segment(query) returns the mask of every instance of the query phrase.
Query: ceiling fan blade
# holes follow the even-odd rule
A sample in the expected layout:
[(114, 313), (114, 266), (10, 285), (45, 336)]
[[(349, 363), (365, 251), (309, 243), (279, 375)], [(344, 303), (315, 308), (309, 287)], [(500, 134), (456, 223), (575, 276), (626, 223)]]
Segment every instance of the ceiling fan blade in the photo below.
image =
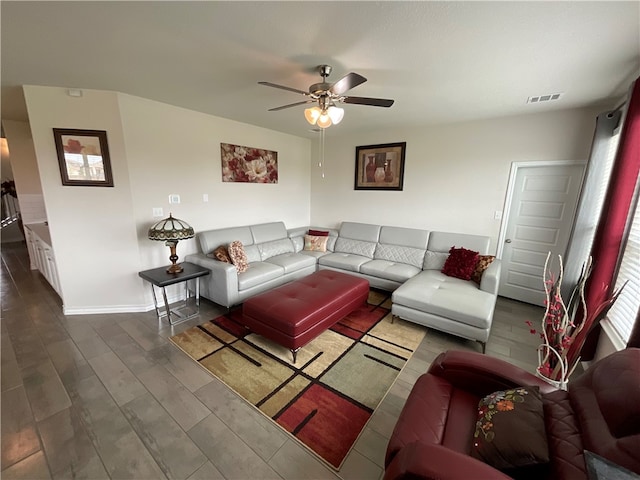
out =
[(329, 92), (336, 95), (340, 95), (349, 90), (367, 81), (366, 78), (356, 73), (351, 72), (353, 73), (349, 73), (333, 84), (329, 90)]
[(315, 101), (310, 99), (310, 100), (303, 101), (278, 107), (273, 108), (268, 110), (269, 111), (277, 111), (297, 106), (310, 103), (315, 103)]
[(264, 82), (260, 81), (262, 82), (258, 82), (258, 84), (262, 85), (290, 91), (302, 94), (306, 96), (310, 94), (309, 93), (301, 90), (290, 87), (280, 85), (269, 82)]
[(354, 97), (344, 97), (341, 101), (345, 103), (365, 105), (383, 107), (390, 107), (394, 104), (394, 100), (388, 99), (373, 98), (359, 97)]

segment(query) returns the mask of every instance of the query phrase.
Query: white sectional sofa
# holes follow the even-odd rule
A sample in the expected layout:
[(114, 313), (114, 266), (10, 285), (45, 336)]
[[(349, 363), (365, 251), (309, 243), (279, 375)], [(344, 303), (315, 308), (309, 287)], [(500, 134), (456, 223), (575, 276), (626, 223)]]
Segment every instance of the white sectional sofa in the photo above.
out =
[[(209, 268), (213, 273), (203, 279), (202, 295), (219, 304), (228, 307), (240, 303), (248, 297), (310, 274), (317, 269), (329, 269), (347, 272), (367, 279), (371, 286), (392, 292), (392, 314), (397, 317), (449, 333), (481, 342), (483, 349), (489, 336), (497, 294), (501, 264), (498, 259), (494, 260), (483, 274), (479, 285), (471, 280), (463, 280), (445, 275), (441, 271), (451, 247), (463, 247), (487, 255), (489, 251), (490, 237), (351, 222), (343, 222), (339, 230), (328, 229), (329, 235), (326, 252), (307, 251), (302, 248), (308, 227), (286, 230), (282, 222), (206, 231), (198, 234), (201, 253), (186, 256), (185, 260)], [(239, 239), (245, 247), (250, 267), (246, 272), (238, 273), (233, 265), (221, 262), (205, 255), (221, 245), (227, 244)]]

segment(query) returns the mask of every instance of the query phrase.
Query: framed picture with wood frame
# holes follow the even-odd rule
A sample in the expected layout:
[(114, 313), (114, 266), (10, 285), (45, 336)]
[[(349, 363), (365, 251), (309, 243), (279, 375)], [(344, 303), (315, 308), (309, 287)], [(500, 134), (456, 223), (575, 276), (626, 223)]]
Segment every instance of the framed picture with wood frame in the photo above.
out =
[(99, 186), (110, 187), (114, 186), (107, 140), (107, 131), (96, 130), (60, 129), (54, 127), (53, 131), (60, 171), (63, 185), (70, 186)]
[(389, 190), (402, 191), (404, 174), (406, 142), (361, 146), (356, 147), (355, 177), (354, 190)]

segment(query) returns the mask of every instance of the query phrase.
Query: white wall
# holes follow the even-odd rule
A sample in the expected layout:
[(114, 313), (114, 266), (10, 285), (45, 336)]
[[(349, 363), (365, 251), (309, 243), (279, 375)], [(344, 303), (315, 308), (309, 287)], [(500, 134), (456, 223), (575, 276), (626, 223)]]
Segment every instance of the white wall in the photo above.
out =
[[(168, 262), (169, 250), (164, 244), (146, 239), (148, 228), (160, 218), (152, 218), (152, 208), (161, 207), (167, 217), (169, 212), (193, 226), (196, 231), (274, 221), (283, 221), (288, 228), (310, 224), (310, 160), (311, 144), (309, 140), (136, 97), (122, 94), (119, 97), (132, 186), (133, 204), (143, 268), (151, 268)], [(278, 151), (278, 184), (222, 183), (220, 146), (222, 142)], [(179, 242), (177, 252), (180, 258), (197, 250), (196, 240)], [(179, 194), (182, 202), (177, 205), (168, 203), (169, 194)], [(208, 202), (203, 201), (203, 194), (208, 194)]]
[[(147, 240), (147, 230), (157, 219), (152, 218), (152, 208), (160, 207), (191, 224), (197, 230), (281, 220), (289, 227), (310, 224), (310, 140), (304, 139), (115, 92), (83, 90), (83, 97), (69, 97), (65, 88), (27, 86), (24, 90), (61, 283), (65, 313), (83, 313), (145, 310), (151, 305), (150, 289), (137, 275), (138, 271), (168, 264), (169, 249), (163, 243)], [(114, 188), (62, 186), (51, 128), (106, 129), (114, 179)], [(221, 183), (220, 142), (233, 143), (278, 151), (279, 183), (274, 185), (229, 183)], [(195, 239), (178, 243), (179, 258), (197, 250)], [(168, 205), (168, 194), (180, 194), (180, 205)], [(210, 195), (208, 204), (201, 201), (204, 193)]]
[[(49, 227), (58, 270), (65, 313), (108, 311), (138, 311), (144, 303), (143, 287), (135, 274), (141, 266), (133, 213), (127, 156), (125, 149), (117, 93), (85, 89), (83, 98), (69, 97), (65, 88), (25, 86), (24, 91), (44, 197), (47, 208)], [(115, 187), (62, 186), (52, 128), (94, 129), (107, 131), (108, 144)]]
[[(325, 179), (321, 178), (317, 154), (318, 145), (314, 143), (314, 166), (312, 170), (311, 224), (331, 227), (337, 226), (344, 220), (485, 235), (492, 237), (492, 248), (495, 248), (501, 221), (494, 219), (494, 212), (503, 210), (511, 162), (521, 161), (584, 160), (588, 158), (597, 111), (591, 108), (445, 125), (373, 131), (351, 136), (339, 136), (339, 126), (328, 129), (325, 141)], [(407, 142), (403, 191), (354, 191), (355, 146), (401, 142)]]

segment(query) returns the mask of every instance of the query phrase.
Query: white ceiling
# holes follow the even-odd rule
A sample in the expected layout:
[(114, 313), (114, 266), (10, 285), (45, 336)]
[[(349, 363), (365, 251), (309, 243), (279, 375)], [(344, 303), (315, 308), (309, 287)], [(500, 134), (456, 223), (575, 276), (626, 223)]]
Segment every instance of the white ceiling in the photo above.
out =
[[(14, 2), (0, 1), (1, 15), (2, 119), (25, 119), (19, 86), (25, 84), (114, 90), (301, 136), (312, 136), (303, 117), (303, 106), (270, 113), (270, 108), (305, 99), (299, 94), (258, 85), (257, 81), (268, 81), (304, 90), (321, 80), (314, 70), (318, 64), (333, 65), (332, 82), (353, 70), (369, 80), (348, 93), (357, 96), (391, 98), (396, 100), (391, 109), (345, 104), (345, 117), (335, 133), (396, 126), (444, 123), (600, 104), (609, 106), (624, 96), (631, 81), (640, 74), (640, 2), (478, 2), (214, 2), (155, 1), (143, 2)], [(527, 96), (563, 92), (561, 101), (527, 106)]]

